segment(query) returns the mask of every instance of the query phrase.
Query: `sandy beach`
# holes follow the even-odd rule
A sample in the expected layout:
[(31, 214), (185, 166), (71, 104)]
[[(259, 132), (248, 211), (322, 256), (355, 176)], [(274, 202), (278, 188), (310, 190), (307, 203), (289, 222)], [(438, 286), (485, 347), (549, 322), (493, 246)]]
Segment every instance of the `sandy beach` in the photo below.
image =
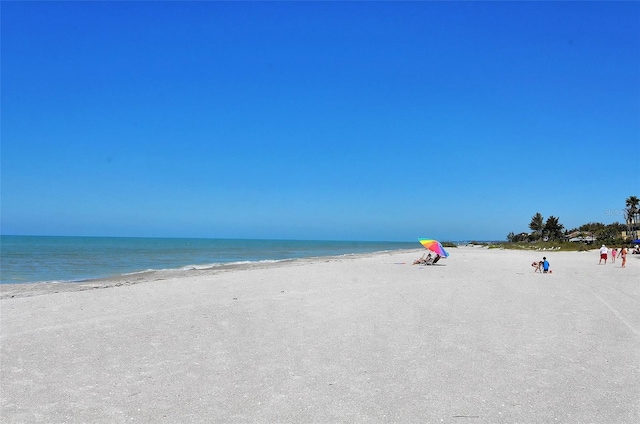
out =
[[(424, 250), (293, 261), (206, 271), (143, 274), (133, 277), (67, 285), (6, 285), (1, 288), (1, 422), (6, 423), (187, 423), (618, 423), (640, 423), (640, 255), (629, 255), (625, 270), (617, 264), (598, 265), (598, 252), (530, 252), (460, 246), (435, 266), (411, 265)], [(553, 274), (535, 274), (530, 263), (546, 255)]]

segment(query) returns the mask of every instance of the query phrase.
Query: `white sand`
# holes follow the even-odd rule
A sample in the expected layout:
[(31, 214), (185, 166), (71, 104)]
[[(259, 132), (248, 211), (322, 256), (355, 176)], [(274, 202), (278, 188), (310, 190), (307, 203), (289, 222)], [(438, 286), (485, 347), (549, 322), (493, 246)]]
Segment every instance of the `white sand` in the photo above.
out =
[[(630, 255), (625, 270), (618, 263), (598, 266), (598, 253), (498, 251), (481, 248), (457, 248), (439, 266), (423, 267), (410, 265), (423, 251), (287, 263), (248, 269), (171, 276), (159, 281), (142, 281), (96, 290), (24, 291), (3, 287), (1, 306), (1, 422), (5, 423), (116, 423), (120, 422), (323, 423), (640, 423), (640, 255)], [(554, 274), (535, 274), (529, 263), (547, 254)]]

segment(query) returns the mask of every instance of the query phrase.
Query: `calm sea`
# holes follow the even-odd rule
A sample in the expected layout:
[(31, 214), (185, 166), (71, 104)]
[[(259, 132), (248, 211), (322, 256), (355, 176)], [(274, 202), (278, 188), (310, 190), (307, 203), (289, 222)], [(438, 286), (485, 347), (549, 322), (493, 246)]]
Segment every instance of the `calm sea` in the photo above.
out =
[(280, 260), (406, 249), (420, 249), (419, 243), (393, 242), (307, 241), (277, 240), (207, 239), (157, 238), (74, 237), (19, 236), (2, 235), (0, 239), (0, 284), (54, 281), (76, 281), (113, 276), (149, 270), (184, 269), (202, 269), (224, 264)]

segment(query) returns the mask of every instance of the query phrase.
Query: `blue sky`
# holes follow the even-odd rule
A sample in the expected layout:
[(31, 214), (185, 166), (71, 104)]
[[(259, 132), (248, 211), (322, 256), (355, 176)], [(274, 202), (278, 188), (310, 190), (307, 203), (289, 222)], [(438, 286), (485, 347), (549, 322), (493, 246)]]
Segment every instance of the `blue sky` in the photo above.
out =
[(640, 194), (638, 155), (640, 143), (640, 2), (2, 2), (2, 53), (1, 230), (3, 234), (315, 239), (412, 241), (421, 236), (449, 240), (503, 240), (509, 231), (525, 231), (534, 213), (558, 216), (567, 229), (589, 222), (619, 222), (626, 197)]

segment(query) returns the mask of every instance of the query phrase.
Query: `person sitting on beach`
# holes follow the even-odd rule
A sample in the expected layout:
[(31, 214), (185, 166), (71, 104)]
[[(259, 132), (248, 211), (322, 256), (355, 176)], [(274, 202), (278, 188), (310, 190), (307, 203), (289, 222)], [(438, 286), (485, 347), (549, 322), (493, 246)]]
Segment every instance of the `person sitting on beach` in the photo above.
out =
[(549, 272), (549, 263), (546, 258), (547, 257), (543, 257), (543, 262), (542, 264), (544, 274)]
[(431, 253), (429, 253), (425, 259), (424, 257), (424, 253), (423, 256), (420, 258), (416, 259), (413, 263), (414, 265), (417, 264), (421, 264), (423, 265), (428, 263), (431, 259)]

